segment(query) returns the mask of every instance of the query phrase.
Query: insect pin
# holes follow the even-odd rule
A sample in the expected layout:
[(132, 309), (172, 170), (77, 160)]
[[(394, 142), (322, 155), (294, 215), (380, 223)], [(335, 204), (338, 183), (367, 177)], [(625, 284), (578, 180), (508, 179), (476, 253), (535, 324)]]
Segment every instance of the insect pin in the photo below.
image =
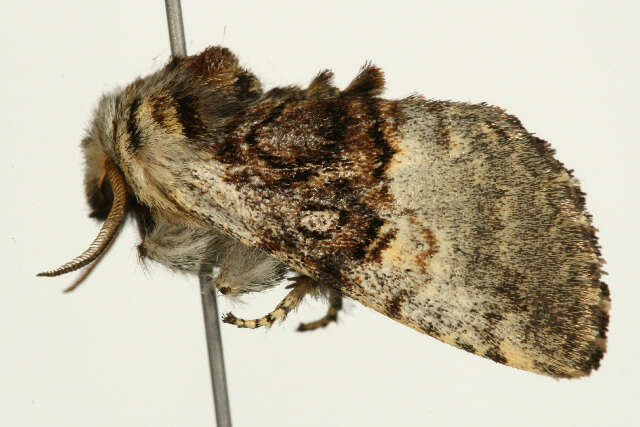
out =
[(518, 119), (491, 105), (429, 100), (417, 95), (398, 100), (382, 99), (384, 76), (379, 68), (367, 64), (344, 91), (333, 86), (331, 71), (320, 72), (305, 89), (289, 86), (263, 91), (259, 80), (226, 48), (212, 47), (197, 55), (171, 59), (163, 69), (102, 97), (82, 143), (86, 163), (85, 189), (92, 216), (105, 221), (97, 238), (82, 255), (43, 276), (56, 276), (93, 263), (107, 248), (127, 215), (137, 222), (142, 240), (138, 247), (140, 258), (154, 260), (173, 270), (195, 273), (218, 266), (219, 274), (210, 277), (210, 286), (229, 296), (269, 289), (296, 272), (289, 294), (264, 318), (246, 320), (229, 313), (223, 321), (244, 328), (266, 327), (284, 318), (308, 293), (325, 298), (329, 305), (325, 317), (299, 327), (308, 331), (335, 322), (345, 296), (439, 340), (506, 365), (556, 377), (580, 377), (597, 368), (605, 350), (609, 302), (608, 287), (601, 281), (602, 261), (596, 234), (577, 180), (556, 158), (549, 144), (527, 132)]

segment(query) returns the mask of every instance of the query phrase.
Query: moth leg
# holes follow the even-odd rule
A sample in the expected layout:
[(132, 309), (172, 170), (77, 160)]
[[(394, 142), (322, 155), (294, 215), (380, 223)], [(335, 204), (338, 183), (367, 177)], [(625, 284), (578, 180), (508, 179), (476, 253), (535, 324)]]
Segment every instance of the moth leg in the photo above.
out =
[(237, 241), (230, 241), (225, 254), (221, 258), (219, 264), (220, 271), (216, 277), (212, 279), (212, 285), (225, 295), (232, 297), (241, 294), (252, 292), (259, 292), (270, 288), (278, 284), (282, 281), (289, 270), (287, 266), (258, 249), (249, 247)]
[(206, 229), (194, 227), (188, 227), (172, 224), (159, 218), (154, 225), (146, 227), (141, 226), (140, 230), (143, 240), (137, 249), (140, 260), (144, 261), (147, 257), (175, 271), (198, 273), (203, 265), (215, 266), (219, 263), (218, 259), (224, 256), (228, 251), (228, 247), (233, 246), (233, 240), (219, 232), (212, 229)]
[(326, 286), (326, 290), (329, 307), (326, 315), (320, 319), (312, 322), (300, 324), (297, 330), (301, 332), (314, 330), (319, 328), (323, 328), (332, 322), (337, 322), (337, 317), (339, 312), (342, 308), (342, 295), (340, 291)]
[(294, 278), (295, 283), (289, 286), (293, 289), (287, 295), (277, 306), (272, 312), (258, 319), (247, 320), (238, 318), (230, 312), (223, 318), (223, 322), (231, 324), (241, 328), (248, 328), (253, 329), (265, 326), (269, 327), (278, 320), (284, 320), (291, 310), (297, 307), (306, 295), (315, 291), (316, 287), (316, 283), (310, 278), (305, 276)]

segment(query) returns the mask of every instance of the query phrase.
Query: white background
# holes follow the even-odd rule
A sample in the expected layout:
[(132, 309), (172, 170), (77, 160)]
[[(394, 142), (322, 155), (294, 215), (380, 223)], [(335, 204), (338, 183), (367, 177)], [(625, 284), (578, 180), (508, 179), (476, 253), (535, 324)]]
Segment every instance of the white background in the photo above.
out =
[[(309, 335), (295, 333), (297, 323), (323, 314), (324, 308), (311, 301), (284, 323), (264, 332), (222, 326), (233, 421), (235, 426), (625, 426), (640, 425), (640, 366), (638, 258), (639, 108), (638, 9), (633, 2), (384, 2), (384, 7), (370, 2), (224, 2), (183, 0), (188, 52), (195, 53), (212, 44), (228, 45), (267, 87), (293, 83), (304, 85), (322, 68), (334, 69), (338, 86), (345, 87), (365, 61), (371, 60), (386, 72), (389, 99), (419, 92), (430, 98), (493, 103), (518, 116), (530, 131), (551, 142), (564, 164), (576, 170), (601, 240), (613, 299), (608, 350), (600, 370), (587, 379), (559, 381), (506, 367), (446, 345), (351, 302), (339, 324)], [(89, 218), (82, 186), (82, 162), (79, 143), (99, 94), (163, 66), (170, 54), (163, 1), (4, 2), (0, 67), (2, 136), (0, 233), (3, 271), (0, 301), (0, 426), (212, 426), (214, 420), (197, 279), (174, 274), (155, 264), (144, 270), (136, 260), (137, 231), (129, 223), (104, 261), (74, 294), (60, 293), (73, 279), (72, 275), (56, 279), (35, 278), (36, 272), (57, 266), (82, 252), (100, 227)], [(272, 308), (285, 292), (281, 289), (233, 305), (221, 300), (222, 312), (233, 308), (237, 315), (257, 316)]]

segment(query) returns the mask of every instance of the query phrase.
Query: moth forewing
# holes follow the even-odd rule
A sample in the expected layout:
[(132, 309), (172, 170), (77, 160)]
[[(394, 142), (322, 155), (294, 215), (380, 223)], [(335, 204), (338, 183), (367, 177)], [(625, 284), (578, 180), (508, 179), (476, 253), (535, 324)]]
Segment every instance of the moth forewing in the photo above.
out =
[(309, 293), (330, 301), (326, 317), (300, 326), (302, 331), (324, 326), (336, 319), (345, 295), (404, 324), (460, 348), (510, 366), (557, 377), (578, 377), (596, 369), (605, 350), (609, 289), (600, 279), (602, 263), (598, 243), (580, 188), (570, 172), (557, 160), (548, 144), (527, 132), (518, 119), (493, 106), (428, 100), (418, 95), (396, 101), (379, 98), (384, 86), (383, 73), (368, 63), (343, 92), (333, 86), (331, 71), (320, 72), (305, 90), (292, 85), (263, 92), (258, 78), (241, 66), (229, 50), (214, 46), (197, 55), (172, 59), (163, 69), (103, 98), (83, 144), (87, 161), (87, 193), (90, 204), (99, 206), (105, 189), (94, 183), (106, 158), (121, 170), (129, 196), (128, 210), (137, 221), (142, 239), (138, 253), (175, 270), (197, 273), (204, 266), (219, 266), (220, 272), (210, 283), (226, 295), (260, 291), (280, 283), (285, 276), (297, 272), (289, 294), (272, 312), (259, 319), (244, 320), (229, 313), (224, 320), (241, 327), (269, 326), (285, 317)]

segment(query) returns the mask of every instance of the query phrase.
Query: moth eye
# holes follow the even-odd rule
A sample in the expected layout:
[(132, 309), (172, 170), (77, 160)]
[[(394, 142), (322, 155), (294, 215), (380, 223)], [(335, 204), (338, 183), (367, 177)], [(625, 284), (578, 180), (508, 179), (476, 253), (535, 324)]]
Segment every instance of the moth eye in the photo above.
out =
[(114, 197), (111, 185), (108, 180), (104, 179), (102, 184), (93, 194), (88, 200), (91, 210), (90, 217), (101, 220), (105, 220), (112, 206)]

